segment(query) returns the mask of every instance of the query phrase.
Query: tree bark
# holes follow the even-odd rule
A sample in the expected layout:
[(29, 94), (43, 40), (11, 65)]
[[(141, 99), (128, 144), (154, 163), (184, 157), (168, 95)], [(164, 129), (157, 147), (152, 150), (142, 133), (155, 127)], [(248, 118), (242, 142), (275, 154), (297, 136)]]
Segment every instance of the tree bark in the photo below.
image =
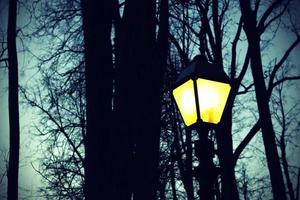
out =
[[(130, 199), (132, 195), (134, 199), (155, 199), (158, 181), (158, 175), (157, 171), (159, 150), (160, 123), (161, 109), (162, 83), (167, 51), (165, 48), (167, 41), (168, 32), (161, 33), (161, 27), (158, 36), (158, 41), (155, 40), (155, 0), (148, 0), (142, 3), (137, 0), (130, 0), (125, 2), (124, 12), (117, 35), (116, 64), (115, 101), (115, 109), (114, 114), (117, 125), (114, 132), (117, 144), (115, 151), (115, 155), (119, 170), (116, 171), (115, 176), (120, 178), (116, 187), (117, 192), (116, 196), (120, 199)], [(160, 19), (160, 24), (166, 21)], [(166, 30), (169, 26), (163, 26)]]
[(140, 71), (141, 75), (141, 79), (139, 81), (143, 84), (139, 84), (138, 92), (140, 99), (139, 98), (137, 117), (136, 121), (139, 121), (139, 126), (137, 130), (138, 132), (141, 130), (137, 138), (136, 149), (136, 163), (143, 165), (137, 169), (137, 182), (138, 186), (136, 189), (136, 199), (141, 200), (151, 200), (156, 198), (156, 194), (158, 182), (158, 174), (159, 146), (161, 127), (161, 106), (163, 90), (163, 78), (167, 64), (168, 46), (168, 29), (169, 25), (168, 20), (168, 0), (161, 0), (160, 5), (159, 29), (158, 32), (157, 40), (155, 40), (155, 0), (151, 0), (146, 4), (145, 2), (145, 12), (149, 14), (145, 18), (145, 22), (140, 23), (146, 23), (145, 31), (143, 40), (149, 40), (149, 44), (145, 44), (147, 59), (143, 69)]
[(228, 100), (228, 105), (225, 109), (222, 118), (227, 120), (222, 120), (222, 121), (217, 131), (216, 135), (218, 147), (218, 155), (220, 162), (220, 167), (222, 191), (221, 200), (238, 200), (239, 198), (234, 168), (236, 167), (233, 161), (233, 153), (232, 134), (231, 136), (232, 128), (232, 111), (234, 98), (231, 93)]
[(8, 23), (7, 36), (8, 54), (9, 76), (9, 111), (9, 128), (10, 132), (9, 145), (9, 155), (8, 178), (7, 196), (8, 200), (18, 200), (18, 184), (19, 162), (19, 147), (20, 143), (19, 112), (18, 87), (18, 66), (16, 44), (16, 30), (17, 8), (17, 0), (9, 0), (9, 10)]
[(112, 121), (112, 58), (111, 37), (112, 15), (112, 3), (108, 0), (99, 1), (87, 0), (82, 0), (83, 29), (84, 33), (85, 63), (87, 113), (87, 129), (85, 141), (85, 180), (84, 191), (86, 199), (95, 199), (100, 197), (103, 199), (110, 199), (109, 192), (111, 183), (109, 178), (110, 158), (108, 154), (108, 151), (110, 144), (109, 138), (111, 133)]

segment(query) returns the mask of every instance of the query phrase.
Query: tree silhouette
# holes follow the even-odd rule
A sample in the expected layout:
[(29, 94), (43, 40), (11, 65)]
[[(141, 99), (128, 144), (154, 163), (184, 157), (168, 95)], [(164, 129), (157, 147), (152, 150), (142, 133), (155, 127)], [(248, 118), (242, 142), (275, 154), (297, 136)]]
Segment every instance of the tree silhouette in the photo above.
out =
[[(292, 100), (277, 97), (280, 88), (290, 90), (288, 86), (282, 84), (299, 78), (294, 69), (288, 72), (283, 69), (290, 54), (299, 45), (299, 35), (290, 10), (292, 6), (289, 1), (276, 1), (272, 3), (260, 1), (197, 0), (193, 1), (175, 0), (149, 0), (142, 2), (135, 0), (117, 1), (74, 1), (57, 0), (51, 1), (26, 2), (31, 5), (33, 32), (24, 36), (27, 41), (39, 41), (35, 44), (44, 48), (41, 52), (31, 52), (35, 60), (36, 84), (31, 80), (27, 87), (22, 88), (23, 97), (28, 104), (36, 109), (37, 123), (33, 132), (41, 142), (42, 150), (39, 168), (35, 168), (43, 178), (45, 184), (40, 187), (41, 195), (49, 199), (140, 199), (145, 200), (162, 199), (201, 199), (208, 176), (213, 176), (212, 190), (215, 200), (265, 198), (286, 199), (285, 186), (291, 199), (297, 199), (299, 185), (293, 183), (299, 173), (297, 167), (291, 166), (289, 150), (299, 148), (289, 142), (287, 130), (296, 135), (298, 125), (296, 118), (294, 123), (289, 123), (284, 112)], [(229, 75), (232, 88), (222, 120), (216, 129), (209, 132), (210, 144), (202, 143), (203, 133), (199, 130), (190, 130), (185, 127), (171, 95), (173, 84), (181, 70), (185, 68), (193, 57), (199, 53)], [(285, 50), (280, 59), (275, 58), (268, 63), (267, 58), (276, 56), (267, 54), (272, 42), (277, 46), (276, 41), (270, 36), (277, 36), (277, 30), (285, 31), (292, 30), (296, 38)], [(211, 168), (206, 171), (202, 169), (204, 151), (200, 151), (202, 146), (210, 147)], [(270, 178), (266, 173), (264, 164), (268, 164)], [(251, 169), (253, 165), (258, 174), (255, 178)], [(259, 141), (261, 131), (263, 136), (263, 144)], [(262, 163), (261, 170), (256, 168)]]
[(85, 168), (85, 180), (84, 191), (86, 199), (94, 199), (99, 195), (105, 199), (109, 199), (109, 194), (107, 194), (110, 186), (109, 181), (109, 161), (110, 157), (108, 153), (109, 145), (111, 145), (109, 138), (111, 134), (112, 126), (112, 106), (111, 102), (112, 94), (112, 69), (111, 38), (112, 3), (109, 1), (103, 1), (99, 2), (89, 1), (82, 1), (82, 13), (84, 40), (85, 62), (86, 90), (86, 103), (87, 107), (86, 112), (86, 120), (87, 125), (85, 141), (85, 158), (84, 162)]
[(167, 33), (168, 23), (167, 2), (161, 0), (158, 38), (156, 38), (155, 33), (156, 20), (155, 15), (156, 8), (155, 1), (150, 0), (141, 4), (137, 1), (125, 1), (123, 14), (120, 18), (119, 10), (115, 11), (114, 19), (115, 31), (115, 44), (116, 50), (115, 67), (116, 71), (115, 82), (114, 113), (114, 120), (116, 124), (113, 139), (117, 143), (113, 148), (115, 161), (117, 166), (115, 180), (119, 181), (116, 186), (118, 192), (116, 199), (130, 199), (132, 195), (134, 199), (154, 199), (156, 195), (158, 155), (159, 149), (160, 122), (161, 108), (162, 84), (167, 52), (168, 50)]
[[(274, 130), (272, 125), (271, 116), (268, 103), (269, 101), (266, 95), (268, 89), (267, 88), (264, 81), (263, 67), (260, 49), (260, 39), (261, 35), (268, 26), (275, 20), (281, 16), (288, 5), (288, 2), (283, 3), (283, 8), (279, 11), (277, 15), (268, 19), (270, 14), (277, 8), (280, 7), (280, 3), (283, 1), (276, 1), (271, 4), (266, 10), (263, 14), (261, 18), (257, 24), (257, 10), (259, 6), (259, 3), (256, 3), (254, 11), (251, 7), (250, 1), (240, 1), (241, 9), (244, 25), (243, 27), (247, 36), (249, 47), (249, 53), (251, 61), (251, 66), (254, 82), (257, 101), (258, 108), (260, 117), (263, 123), (261, 125), (263, 138), (271, 181), (272, 185), (273, 195), (274, 199), (286, 199), (284, 182), (282, 173), (277, 149), (275, 141), (275, 135)], [(275, 67), (272, 74), (276, 73), (277, 68), (281, 67), (282, 63), (278, 62)], [(296, 44), (300, 41), (298, 37), (294, 44)]]
[(18, 77), (18, 62), (17, 58), (16, 35), (17, 7), (17, 0), (9, 0), (9, 14), (8, 18), (7, 39), (8, 62), (9, 72), (9, 128), (10, 132), (9, 147), (9, 160), (7, 176), (8, 177), (7, 192), (7, 199), (12, 200), (18, 200), (18, 186), (19, 164), (19, 153), (20, 139), (19, 116), (19, 107), (18, 88), (19, 84)]

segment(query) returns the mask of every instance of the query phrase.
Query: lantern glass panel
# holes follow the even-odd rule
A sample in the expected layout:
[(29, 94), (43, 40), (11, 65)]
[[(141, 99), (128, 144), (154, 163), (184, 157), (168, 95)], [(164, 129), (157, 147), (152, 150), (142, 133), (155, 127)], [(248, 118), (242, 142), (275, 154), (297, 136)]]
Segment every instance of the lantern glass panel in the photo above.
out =
[(173, 95), (182, 117), (186, 126), (189, 126), (193, 124), (197, 121), (197, 115), (195, 97), (194, 84), (192, 79), (190, 79), (178, 87), (173, 90)]
[(197, 87), (199, 103), (200, 111), (200, 116), (203, 121), (206, 122), (214, 124), (218, 124), (220, 121), (226, 104), (227, 100), (231, 87), (229, 84), (200, 78), (198, 78), (197, 81)]

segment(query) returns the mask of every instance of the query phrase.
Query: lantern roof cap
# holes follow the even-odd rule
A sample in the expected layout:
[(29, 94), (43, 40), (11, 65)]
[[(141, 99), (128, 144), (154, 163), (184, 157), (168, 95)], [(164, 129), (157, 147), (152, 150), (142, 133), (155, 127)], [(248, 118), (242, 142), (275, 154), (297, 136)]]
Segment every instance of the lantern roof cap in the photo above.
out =
[(207, 60), (204, 55), (198, 55), (193, 58), (193, 59), (188, 65), (188, 66), (184, 68), (178, 77), (176, 81), (177, 84), (181, 84), (181, 83), (191, 79), (201, 78), (220, 82), (229, 83), (230, 83), (230, 79), (221, 67), (216, 65), (217, 64), (209, 63)]

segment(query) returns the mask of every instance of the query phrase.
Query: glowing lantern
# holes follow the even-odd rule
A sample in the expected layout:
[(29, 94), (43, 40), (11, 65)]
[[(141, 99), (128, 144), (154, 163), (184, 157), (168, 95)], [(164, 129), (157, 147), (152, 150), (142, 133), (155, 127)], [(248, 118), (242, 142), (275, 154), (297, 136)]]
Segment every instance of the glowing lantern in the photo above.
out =
[(229, 79), (223, 70), (214, 65), (207, 62), (204, 58), (200, 56), (196, 56), (190, 64), (182, 71), (177, 80), (175, 89), (173, 91), (173, 95), (182, 117), (184, 122), (186, 126), (190, 126), (194, 124), (199, 121), (211, 124), (218, 124), (221, 120), (222, 115), (228, 98), (231, 87), (229, 83)]

